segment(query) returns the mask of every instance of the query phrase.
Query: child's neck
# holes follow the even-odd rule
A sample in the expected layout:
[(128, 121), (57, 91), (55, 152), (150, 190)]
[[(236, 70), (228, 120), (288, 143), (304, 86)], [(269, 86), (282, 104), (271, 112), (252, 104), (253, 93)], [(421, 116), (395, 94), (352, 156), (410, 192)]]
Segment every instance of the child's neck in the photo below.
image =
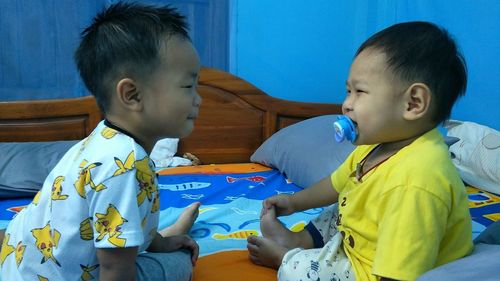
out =
[(358, 175), (358, 180), (365, 174), (372, 169), (388, 159), (394, 155), (403, 148), (412, 143), (416, 139), (421, 136), (419, 135), (410, 138), (394, 142), (384, 143), (379, 144), (361, 163), (358, 163), (359, 167)]

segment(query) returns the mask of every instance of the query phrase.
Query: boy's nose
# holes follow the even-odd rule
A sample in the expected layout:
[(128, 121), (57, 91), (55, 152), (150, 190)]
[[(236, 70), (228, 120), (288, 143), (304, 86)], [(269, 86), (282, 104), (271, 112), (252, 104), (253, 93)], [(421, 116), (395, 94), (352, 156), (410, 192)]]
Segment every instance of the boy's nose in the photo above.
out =
[(198, 94), (200, 93), (196, 93), (195, 100), (194, 98), (193, 105), (197, 107), (199, 107), (200, 106), (202, 102), (202, 97)]
[(342, 113), (345, 114), (349, 112), (353, 111), (352, 103), (350, 99), (348, 98), (346, 98), (343, 103), (342, 106)]

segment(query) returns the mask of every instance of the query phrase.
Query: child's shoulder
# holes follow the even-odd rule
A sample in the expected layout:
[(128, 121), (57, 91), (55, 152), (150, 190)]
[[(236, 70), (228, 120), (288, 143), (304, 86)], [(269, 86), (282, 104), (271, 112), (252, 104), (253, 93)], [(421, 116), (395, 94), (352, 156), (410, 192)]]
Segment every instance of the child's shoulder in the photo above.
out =
[[(424, 134), (407, 147), (400, 151), (401, 155), (396, 160), (394, 164), (397, 169), (393, 169), (398, 173), (398, 177), (402, 177), (408, 182), (417, 187), (428, 190), (434, 193), (440, 190), (446, 193), (452, 192), (445, 187), (456, 188), (461, 188), (463, 184), (457, 171), (451, 159), (449, 150), (442, 136), (436, 128)], [(436, 185), (443, 188), (436, 189)]]
[(97, 125), (97, 126), (89, 136), (77, 144), (70, 150), (70, 154), (66, 161), (73, 162), (97, 162), (101, 163), (121, 161), (124, 162), (133, 158), (136, 159), (141, 159), (147, 156), (147, 154), (143, 148), (130, 136), (125, 133), (111, 127), (105, 125), (104, 121)]
[(447, 167), (452, 164), (451, 162), (450, 153), (442, 135), (437, 129), (432, 129), (419, 137), (409, 145), (400, 151), (405, 155), (404, 159), (408, 162), (407, 165), (421, 165), (428, 164), (424, 167), (436, 169)]

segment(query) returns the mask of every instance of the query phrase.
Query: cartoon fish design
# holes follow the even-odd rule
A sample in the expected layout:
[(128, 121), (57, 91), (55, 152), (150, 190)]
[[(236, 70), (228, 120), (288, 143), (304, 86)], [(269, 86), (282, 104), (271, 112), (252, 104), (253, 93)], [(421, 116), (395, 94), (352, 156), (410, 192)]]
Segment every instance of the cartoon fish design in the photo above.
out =
[(219, 208), (211, 207), (207, 207), (203, 208), (199, 208), (199, 214), (202, 214), (209, 211), (218, 209)]
[(494, 214), (490, 214), (482, 215), (485, 217), (493, 221), (497, 221), (500, 220), (500, 213), (492, 213)]
[(283, 191), (275, 190), (278, 195), (281, 194), (287, 194), (291, 195), (295, 193), (294, 191)]
[(256, 211), (252, 211), (244, 210), (234, 207), (230, 209), (232, 210), (236, 213), (240, 215), (257, 215), (257, 212)]
[(494, 194), (475, 189), (476, 188), (467, 187), (467, 190), (469, 202), (469, 208), (474, 208), (486, 206), (496, 204), (500, 201), (500, 197), (495, 195)]
[(159, 189), (174, 191), (184, 191), (189, 190), (200, 189), (208, 187), (212, 184), (211, 183), (203, 182), (184, 182), (186, 183), (174, 184), (158, 184)]
[(183, 194), (182, 193), (181, 198), (185, 199), (194, 200), (198, 200), (204, 197), (204, 194)]
[(241, 231), (236, 231), (231, 233), (225, 234), (216, 233), (211, 237), (218, 240), (237, 239), (246, 239), (250, 236), (258, 236), (259, 234), (260, 233), (256, 230), (239, 230)]
[(300, 221), (300, 222), (294, 224), (290, 229), (292, 232), (299, 232), (303, 230), (306, 224), (304, 221)]
[(7, 210), (15, 213), (19, 213), (22, 210), (28, 206), (24, 205), (22, 206), (15, 206), (7, 208)]
[(261, 183), (266, 180), (266, 178), (262, 176), (255, 176), (238, 178), (227, 176), (226, 177), (226, 181), (229, 183), (235, 183), (233, 182), (244, 180), (259, 183)]
[(226, 201), (233, 201), (245, 196), (247, 194), (239, 194), (241, 195), (233, 196), (227, 196), (223, 199)]

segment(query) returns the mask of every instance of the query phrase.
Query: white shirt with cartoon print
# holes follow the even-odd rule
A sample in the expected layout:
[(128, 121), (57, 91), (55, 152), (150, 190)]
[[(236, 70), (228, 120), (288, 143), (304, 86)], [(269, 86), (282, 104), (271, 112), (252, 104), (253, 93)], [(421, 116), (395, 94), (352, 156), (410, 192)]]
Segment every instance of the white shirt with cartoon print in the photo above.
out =
[(1, 273), (2, 280), (99, 280), (99, 266), (96, 252), (96, 248), (139, 247), (139, 252), (144, 251), (149, 245), (157, 232), (159, 212), (159, 195), (156, 176), (152, 162), (143, 148), (130, 136), (102, 120), (90, 136), (71, 148), (51, 172), (45, 181), (42, 190), (37, 194), (32, 203), (20, 212), (10, 223), (6, 231), (0, 255)]

